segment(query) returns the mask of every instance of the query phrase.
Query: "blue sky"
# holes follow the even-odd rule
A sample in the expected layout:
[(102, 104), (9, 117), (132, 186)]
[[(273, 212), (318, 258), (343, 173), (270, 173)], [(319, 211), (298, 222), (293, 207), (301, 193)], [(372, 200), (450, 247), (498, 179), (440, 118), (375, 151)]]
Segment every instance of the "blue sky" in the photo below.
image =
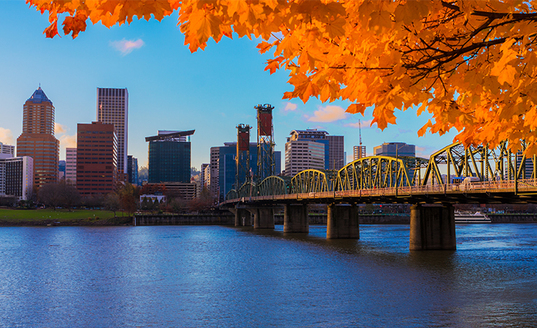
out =
[[(241, 123), (256, 127), (255, 105), (269, 103), (274, 106), (274, 126), (276, 149), (283, 152), (286, 138), (292, 130), (314, 128), (326, 130), (332, 135), (344, 135), (347, 158), (352, 158), (352, 147), (359, 144), (358, 120), (362, 120), (362, 141), (371, 155), (374, 147), (384, 142), (399, 141), (416, 145), (418, 155), (427, 157), (434, 151), (451, 143), (455, 132), (441, 136), (428, 134), (420, 139), (416, 132), (429, 118), (426, 114), (417, 118), (414, 110), (396, 112), (398, 123), (382, 131), (375, 126), (370, 127), (371, 109), (364, 116), (347, 114), (342, 111), (349, 104), (345, 102), (323, 103), (313, 97), (305, 105), (299, 100), (282, 100), (283, 93), (294, 88), (287, 83), (288, 73), (283, 69), (271, 75), (264, 68), (268, 56), (259, 54), (255, 41), (244, 39), (224, 39), (219, 43), (210, 42), (204, 51), (190, 53), (177, 26), (177, 14), (160, 21), (135, 21), (129, 25), (115, 26), (109, 29), (99, 24), (91, 25), (74, 40), (69, 35), (47, 40), (42, 32), (48, 25), (48, 18), (19, 0), (1, 0), (0, 5), (0, 142), (14, 145), (22, 130), (22, 105), (40, 85), (56, 108), (56, 136), (61, 142), (60, 158), (65, 159), (65, 146), (76, 146), (77, 123), (88, 123), (96, 120), (96, 87), (129, 88), (129, 139), (128, 152), (138, 158), (141, 166), (147, 165), (147, 144), (144, 138), (156, 134), (158, 130), (197, 130), (192, 137), (192, 165), (199, 170), (201, 163), (209, 163), (210, 147), (236, 140), (236, 126)], [(251, 142), (256, 140), (255, 127), (251, 134)]]

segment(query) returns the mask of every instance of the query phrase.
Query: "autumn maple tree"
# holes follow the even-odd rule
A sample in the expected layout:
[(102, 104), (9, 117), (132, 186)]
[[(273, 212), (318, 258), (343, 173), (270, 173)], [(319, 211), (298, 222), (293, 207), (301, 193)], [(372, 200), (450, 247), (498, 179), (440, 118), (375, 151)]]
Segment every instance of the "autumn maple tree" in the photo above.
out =
[(442, 134), (453, 128), (459, 130), (456, 139), (466, 144), (487, 144), (494, 146), (507, 139), (512, 150), (518, 150), (521, 139), (526, 141), (529, 153), (537, 154), (537, 56), (534, 50), (537, 30), (537, 14), (532, 1), (512, 0), (497, 1), (471, 0), (444, 1), (278, 0), (70, 0), (26, 0), (29, 4), (49, 16), (50, 26), (44, 31), (49, 38), (58, 34), (58, 23), (63, 24), (63, 33), (74, 38), (85, 29), (88, 21), (110, 27), (116, 24), (130, 23), (134, 19), (160, 19), (178, 11), (180, 29), (190, 50), (204, 49), (209, 38), (219, 41), (223, 37), (246, 37), (259, 39), (259, 52), (272, 54), (265, 69), (271, 72), (283, 68), (289, 72), (289, 82), (295, 89), (284, 94), (285, 99), (298, 98), (305, 102), (312, 96), (324, 101), (345, 100), (351, 103), (346, 110), (351, 113), (362, 113), (372, 105), (374, 121), (381, 129), (396, 122), (395, 111), (416, 108), (418, 114), (428, 110), (433, 118), (417, 132), (421, 135), (427, 131)]

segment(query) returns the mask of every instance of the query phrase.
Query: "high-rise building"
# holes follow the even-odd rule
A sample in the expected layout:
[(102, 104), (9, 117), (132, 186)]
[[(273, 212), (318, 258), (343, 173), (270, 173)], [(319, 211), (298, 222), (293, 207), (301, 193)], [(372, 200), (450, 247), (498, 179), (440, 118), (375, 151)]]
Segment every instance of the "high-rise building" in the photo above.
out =
[(374, 147), (374, 155), (377, 156), (404, 157), (415, 157), (415, 145), (412, 145), (400, 142), (390, 142), (388, 143), (384, 143), (381, 145)]
[[(236, 185), (236, 177), (237, 167), (236, 162), (237, 146), (237, 142), (225, 142), (223, 147), (211, 147), (210, 180), (210, 187), (211, 195), (221, 201), (223, 201), (228, 192), (232, 189), (237, 189), (241, 187)], [(281, 151), (274, 151), (274, 174), (277, 175), (281, 173)], [(249, 143), (249, 163), (257, 163), (257, 143)], [(251, 168), (253, 177), (257, 175), (257, 166), (255, 165)]]
[(64, 160), (59, 160), (58, 169), (58, 179), (61, 180), (65, 180), (66, 168), (66, 161)]
[(132, 155), (128, 155), (127, 160), (127, 173), (128, 181), (129, 183), (137, 185), (138, 183), (138, 162), (137, 158), (133, 157)]
[[(219, 200), (223, 200), (228, 191), (234, 188), (236, 176), (236, 142), (226, 142), (223, 146), (215, 147), (211, 147), (210, 151), (209, 178), (209, 190), (212, 197)], [(281, 151), (274, 151), (274, 174), (277, 175), (281, 173)], [(256, 143), (250, 143), (249, 145), (250, 163), (257, 163)], [(252, 167), (253, 174), (256, 174), (256, 167)]]
[(314, 169), (321, 170), (325, 169), (325, 145), (316, 141), (304, 140), (290, 140), (285, 145), (285, 175), (292, 176), (303, 170), (310, 169)]
[(128, 139), (128, 92), (127, 88), (97, 88), (97, 121), (108, 124), (113, 124), (114, 126), (118, 142), (118, 171), (124, 174), (121, 180), (126, 181), (127, 169)]
[(21, 200), (27, 200), (32, 193), (34, 181), (33, 176), (33, 160), (30, 156), (18, 157), (12, 157), (7, 154), (0, 154), (0, 196), (14, 196)]
[(187, 137), (193, 134), (194, 130), (188, 131), (159, 131), (158, 136), (146, 137), (146, 141), (149, 142), (149, 157), (148, 168), (149, 172), (148, 183), (174, 182), (191, 183), (191, 145), (190, 140), (186, 141), (181, 141), (183, 137)]
[(210, 164), (206, 163), (202, 163), (204, 164), (201, 164), (201, 170), (200, 168), (201, 173), (199, 174), (201, 174), (200, 178), (202, 189), (205, 187), (205, 188), (209, 188), (210, 184)]
[(366, 146), (354, 146), (353, 149), (353, 159), (354, 161), (364, 157), (366, 157)]
[(329, 170), (338, 170), (345, 166), (346, 164), (344, 146), (344, 136), (336, 136), (328, 135), (329, 145)]
[[(324, 167), (320, 169), (330, 169), (330, 162), (329, 158), (330, 154), (329, 149), (330, 142), (328, 138), (328, 132), (324, 131), (320, 131), (316, 129), (307, 129), (305, 130), (295, 130), (291, 131), (290, 135), (287, 139), (287, 142), (292, 141), (311, 141), (319, 143), (324, 145)], [(288, 174), (286, 167), (286, 175)], [(287, 154), (286, 156), (286, 162), (287, 160)]]
[(219, 199), (220, 192), (219, 185), (219, 161), (220, 147), (210, 147), (210, 185), (209, 189), (211, 196), (215, 199)]
[(14, 157), (15, 155), (15, 146), (3, 144), (4, 143), (0, 142), (0, 154), (6, 154), (12, 156), (10, 157)]
[(100, 194), (106, 194), (114, 191), (116, 186), (118, 173), (117, 164), (117, 138), (113, 124), (106, 124), (99, 122), (93, 122), (90, 124), (78, 124), (77, 141), (77, 162), (76, 187), (81, 195)]
[(55, 114), (55, 109), (52, 103), (47, 97), (40, 86), (25, 103), (23, 106), (23, 131), (17, 140), (17, 157), (29, 156), (33, 158), (34, 178), (34, 186), (38, 189), (42, 186), (48, 183), (56, 183), (58, 179), (59, 142), (54, 136)]
[[(305, 169), (339, 169), (346, 165), (344, 146), (344, 136), (329, 136), (328, 132), (315, 129), (307, 129), (305, 130), (295, 130), (291, 131), (290, 136), (287, 138), (285, 160), (285, 175), (291, 176)], [(324, 161), (321, 167), (318, 161), (322, 158), (318, 150), (323, 149), (322, 161)]]
[(77, 161), (77, 148), (66, 148), (66, 163), (65, 178), (66, 182), (71, 184), (76, 185), (76, 181)]

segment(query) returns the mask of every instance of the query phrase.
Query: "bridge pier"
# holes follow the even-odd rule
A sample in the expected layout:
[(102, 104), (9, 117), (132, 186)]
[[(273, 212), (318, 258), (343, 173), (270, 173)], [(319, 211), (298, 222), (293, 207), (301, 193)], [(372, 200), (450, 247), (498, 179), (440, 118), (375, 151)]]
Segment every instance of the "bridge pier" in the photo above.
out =
[(286, 204), (284, 207), (284, 232), (289, 233), (308, 233), (309, 231), (308, 212), (308, 208), (306, 204)]
[(353, 204), (328, 204), (327, 221), (327, 239), (359, 239), (359, 218), (357, 206)]
[(252, 225), (251, 220), (251, 214), (247, 209), (241, 208), (237, 208), (232, 211), (235, 215), (235, 226), (250, 226)]
[(253, 215), (254, 219), (254, 229), (274, 229), (275, 226), (274, 221), (274, 211), (273, 207), (258, 207), (250, 209), (250, 210)]
[(423, 205), (420, 204), (411, 206), (410, 227), (410, 233), (409, 250), (456, 250), (456, 245), (455, 223), (454, 212), (454, 208), (452, 204), (446, 205)]

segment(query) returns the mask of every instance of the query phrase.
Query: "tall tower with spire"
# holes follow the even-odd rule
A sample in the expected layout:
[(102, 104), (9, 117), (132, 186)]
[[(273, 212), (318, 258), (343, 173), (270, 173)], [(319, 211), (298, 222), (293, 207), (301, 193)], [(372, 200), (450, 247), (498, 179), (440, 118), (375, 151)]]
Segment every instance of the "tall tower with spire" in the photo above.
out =
[(58, 179), (59, 141), (54, 137), (55, 115), (55, 109), (52, 103), (47, 97), (40, 86), (27, 101), (23, 104), (23, 132), (17, 139), (17, 156), (29, 156), (33, 158), (34, 166), (34, 188), (38, 189), (42, 186), (48, 183), (56, 183)]

